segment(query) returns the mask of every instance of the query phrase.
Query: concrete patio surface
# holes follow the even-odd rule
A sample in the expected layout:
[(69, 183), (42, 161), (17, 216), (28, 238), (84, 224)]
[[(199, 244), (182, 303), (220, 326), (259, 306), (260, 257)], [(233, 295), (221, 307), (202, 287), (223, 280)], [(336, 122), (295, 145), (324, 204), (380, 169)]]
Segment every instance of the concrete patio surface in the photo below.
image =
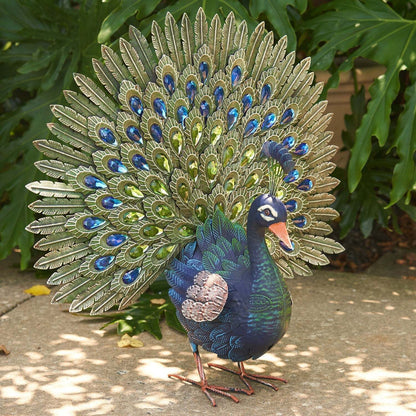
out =
[[(286, 378), (289, 382), (277, 392), (253, 382), (254, 396), (238, 395), (240, 403), (216, 396), (217, 408), (213, 408), (198, 388), (167, 378), (170, 372), (197, 378), (191, 352), (186, 337), (162, 325), (163, 339), (158, 341), (148, 334), (141, 334), (142, 348), (118, 348), (119, 338), (113, 330), (101, 331), (102, 320), (68, 314), (65, 306), (50, 305), (50, 296), (31, 297), (22, 290), (43, 282), (36, 279), (33, 272), (20, 272), (16, 266), (18, 259), (13, 256), (0, 263), (0, 342), (10, 351), (9, 355), (0, 354), (0, 416), (11, 416), (168, 415), (251, 415), (298, 416), (316, 415), (369, 416), (416, 416), (416, 281), (368, 274), (347, 274), (318, 270), (313, 277), (299, 278), (288, 281), (294, 302), (292, 320), (288, 333), (279, 344), (259, 360), (246, 363), (248, 369)], [(208, 361), (231, 365), (212, 354), (201, 352), (209, 381), (216, 385), (237, 386), (241, 383), (235, 375), (207, 368)]]

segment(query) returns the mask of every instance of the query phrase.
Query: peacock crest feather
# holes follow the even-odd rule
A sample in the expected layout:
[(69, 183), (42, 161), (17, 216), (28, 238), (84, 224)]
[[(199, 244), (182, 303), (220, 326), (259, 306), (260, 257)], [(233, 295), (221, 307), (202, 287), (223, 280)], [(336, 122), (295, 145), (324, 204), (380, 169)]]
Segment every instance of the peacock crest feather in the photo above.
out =
[[(53, 301), (71, 302), (71, 312), (91, 308), (91, 314), (102, 313), (118, 303), (121, 309), (136, 299), (168, 266), (187, 244), (196, 240), (197, 226), (205, 224), (218, 207), (231, 222), (245, 226), (250, 203), (258, 196), (270, 191), (284, 201), (288, 214), (287, 225), (293, 247), (286, 247), (271, 233), (266, 234), (269, 251), (286, 277), (311, 274), (308, 264), (323, 265), (329, 262), (324, 254), (342, 251), (340, 244), (326, 237), (331, 231), (328, 221), (337, 217), (337, 212), (329, 206), (335, 198), (328, 193), (339, 182), (330, 175), (336, 166), (330, 161), (337, 149), (330, 142), (333, 134), (326, 131), (332, 115), (325, 113), (326, 101), (318, 101), (323, 84), (313, 84), (309, 57), (296, 64), (294, 51), (286, 55), (286, 36), (275, 43), (272, 32), (267, 32), (261, 22), (249, 37), (245, 20), (238, 25), (232, 12), (228, 15), (223, 26), (217, 14), (209, 25), (201, 8), (193, 25), (185, 13), (179, 27), (170, 13), (166, 15), (164, 30), (153, 21), (151, 45), (135, 27), (130, 28), (130, 42), (120, 38), (120, 55), (107, 46), (102, 47), (102, 60), (92, 60), (97, 80), (75, 73), (74, 78), (80, 92), (64, 91), (68, 106), (54, 105), (50, 107), (57, 121), (48, 125), (56, 140), (35, 140), (35, 146), (48, 158), (36, 163), (37, 168), (52, 179), (29, 183), (28, 189), (42, 197), (29, 206), (34, 212), (44, 215), (26, 227), (30, 232), (44, 235), (34, 247), (48, 252), (34, 265), (41, 269), (58, 269), (50, 277), (48, 284), (61, 285)], [(261, 156), (263, 144), (270, 141), (279, 143), (293, 155), (296, 165), (286, 174), (276, 162)]]

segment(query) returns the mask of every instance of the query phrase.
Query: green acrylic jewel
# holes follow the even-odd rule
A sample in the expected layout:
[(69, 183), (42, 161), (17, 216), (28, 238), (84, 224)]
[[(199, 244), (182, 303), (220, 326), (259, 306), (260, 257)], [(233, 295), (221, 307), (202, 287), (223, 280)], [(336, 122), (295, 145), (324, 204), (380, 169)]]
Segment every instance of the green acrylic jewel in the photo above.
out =
[(245, 183), (245, 185), (248, 189), (249, 188), (253, 186), (258, 183), (259, 179), (260, 179), (258, 174), (256, 173), (252, 173), (247, 179)]
[(235, 178), (230, 178), (230, 179), (226, 181), (224, 185), (224, 189), (228, 192), (232, 191), (234, 189), (235, 185)]
[(197, 145), (200, 140), (202, 136), (202, 133), (203, 127), (201, 123), (197, 122), (192, 126), (191, 135), (194, 145)]
[(172, 169), (168, 159), (167, 160), (166, 156), (160, 153), (158, 153), (155, 158), (156, 159), (155, 161), (158, 167), (163, 170), (169, 173), (170, 173)]
[(223, 212), (225, 211), (224, 203), (223, 202), (219, 202), (214, 205), (214, 210), (218, 209), (217, 208)]
[(238, 202), (232, 206), (232, 210), (231, 212), (230, 219), (235, 219), (241, 212), (243, 208), (243, 204), (240, 202)]
[(144, 217), (143, 214), (137, 211), (127, 211), (123, 216), (123, 222), (127, 224), (134, 224), (141, 220)]
[(171, 254), (175, 247), (175, 245), (171, 245), (167, 246), (164, 246), (157, 250), (156, 254), (156, 258), (157, 260), (161, 260), (165, 258), (169, 255)]
[(191, 227), (186, 225), (182, 225), (182, 226), (178, 228), (178, 232), (180, 236), (185, 237), (187, 237), (195, 234), (195, 230)]
[(207, 172), (206, 172), (208, 179), (213, 180), (217, 174), (218, 172), (218, 165), (216, 161), (214, 160), (213, 160), (209, 162), (207, 166)]
[(178, 192), (181, 197), (183, 201), (187, 203), (189, 200), (190, 191), (188, 187), (184, 184), (181, 184), (178, 188)]
[(201, 222), (205, 222), (208, 216), (207, 210), (205, 206), (200, 204), (197, 204), (195, 207), (195, 213), (197, 217)]
[(157, 215), (162, 218), (164, 219), (173, 217), (174, 215), (173, 211), (170, 208), (170, 207), (164, 204), (160, 204), (162, 205), (158, 205), (155, 210)]
[(196, 179), (198, 175), (198, 163), (196, 159), (188, 163), (188, 173), (192, 179)]
[(156, 179), (154, 179), (154, 180), (150, 182), (150, 187), (153, 192), (159, 195), (163, 195), (165, 196), (169, 195), (168, 191), (166, 187), (160, 180)]
[(211, 130), (210, 139), (211, 142), (214, 146), (220, 138), (223, 130), (221, 126), (222, 125), (217, 125)]
[(241, 162), (241, 166), (244, 166), (251, 162), (254, 158), (255, 156), (255, 152), (253, 148), (250, 148), (244, 152), (242, 156)]
[(125, 185), (124, 187), (124, 191), (126, 195), (132, 197), (137, 198), (141, 198), (144, 196), (142, 192), (134, 185)]
[(229, 162), (232, 158), (234, 155), (234, 148), (231, 146), (229, 146), (224, 150), (223, 155), (223, 167), (227, 166)]
[(174, 150), (179, 154), (181, 153), (183, 145), (183, 137), (181, 133), (179, 132), (175, 132), (171, 137), (171, 144)]
[(129, 256), (134, 259), (136, 259), (142, 256), (147, 250), (149, 246), (147, 245), (136, 245), (129, 250)]
[(164, 230), (154, 225), (148, 225), (143, 228), (143, 235), (147, 237), (154, 237), (161, 234), (163, 231)]

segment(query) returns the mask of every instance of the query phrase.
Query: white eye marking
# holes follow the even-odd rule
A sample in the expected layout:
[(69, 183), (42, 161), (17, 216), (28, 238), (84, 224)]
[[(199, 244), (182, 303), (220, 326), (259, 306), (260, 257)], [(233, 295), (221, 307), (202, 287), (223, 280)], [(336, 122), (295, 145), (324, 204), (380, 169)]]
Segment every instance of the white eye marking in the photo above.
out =
[(263, 205), (258, 208), (258, 212), (260, 212), (261, 217), (266, 221), (271, 222), (269, 221), (274, 221), (278, 216), (278, 214), (274, 207), (268, 204), (264, 204), (266, 205)]

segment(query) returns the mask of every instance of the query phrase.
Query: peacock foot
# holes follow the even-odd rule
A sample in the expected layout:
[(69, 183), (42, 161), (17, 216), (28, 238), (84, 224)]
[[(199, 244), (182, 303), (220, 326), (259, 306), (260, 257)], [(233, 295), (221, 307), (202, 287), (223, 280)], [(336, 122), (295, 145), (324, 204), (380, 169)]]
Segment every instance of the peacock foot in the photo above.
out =
[(200, 387), (202, 391), (207, 397), (211, 401), (212, 406), (216, 407), (216, 400), (211, 396), (210, 392), (216, 393), (228, 398), (232, 399), (235, 403), (239, 403), (239, 399), (232, 394), (228, 393), (228, 391), (237, 392), (241, 392), (245, 393), (245, 389), (239, 389), (213, 385), (208, 384), (205, 376), (200, 382), (178, 375), (174, 375), (172, 374), (168, 376), (171, 378), (175, 378), (182, 381), (187, 382)]
[(266, 380), (281, 381), (279, 382), (288, 383), (285, 379), (279, 377), (259, 375), (246, 372), (243, 362), (238, 362), (239, 371), (232, 370), (224, 366), (216, 364), (208, 363), (209, 368), (216, 368), (238, 375), (242, 382), (247, 386), (248, 390), (242, 389), (245, 393), (250, 395), (254, 393), (254, 390), (250, 384), (247, 380), (251, 380), (267, 386), (272, 388), (273, 390), (277, 391), (279, 388), (275, 385), (269, 382), (265, 381)]

